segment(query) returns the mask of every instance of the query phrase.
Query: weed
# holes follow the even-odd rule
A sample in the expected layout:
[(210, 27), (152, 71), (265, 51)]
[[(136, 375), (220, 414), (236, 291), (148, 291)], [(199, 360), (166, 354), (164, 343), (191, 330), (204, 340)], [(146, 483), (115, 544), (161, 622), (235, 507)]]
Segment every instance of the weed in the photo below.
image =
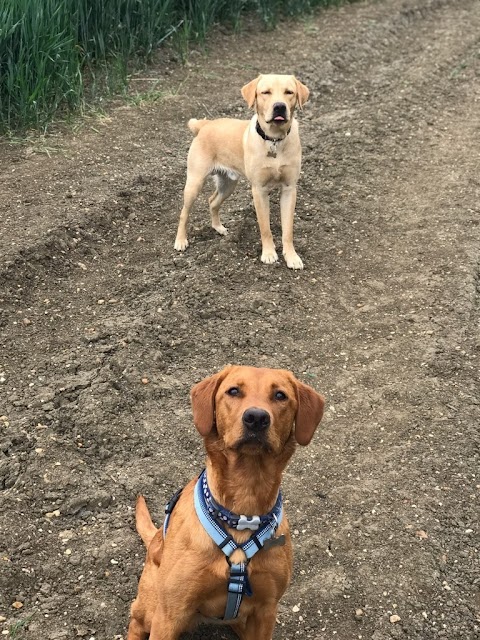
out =
[[(203, 42), (213, 24), (220, 22), (231, 24), (234, 29), (239, 29), (242, 14), (249, 10), (258, 12), (267, 28), (273, 28), (281, 15), (299, 15), (328, 4), (338, 4), (341, 0), (101, 0), (2, 0), (0, 6), (0, 132), (45, 129), (54, 117), (68, 118), (68, 114), (82, 112), (87, 104), (95, 103), (101, 96), (126, 91), (130, 69), (138, 61), (149, 61), (154, 50), (167, 38), (172, 38), (182, 60), (187, 60), (190, 42)], [(147, 100), (160, 99), (161, 92), (147, 96)]]
[(24, 618), (18, 620), (10, 625), (8, 630), (9, 634), (8, 638), (15, 639), (19, 639), (24, 637), (24, 632), (28, 626), (28, 625), (33, 617), (33, 614), (32, 614)]

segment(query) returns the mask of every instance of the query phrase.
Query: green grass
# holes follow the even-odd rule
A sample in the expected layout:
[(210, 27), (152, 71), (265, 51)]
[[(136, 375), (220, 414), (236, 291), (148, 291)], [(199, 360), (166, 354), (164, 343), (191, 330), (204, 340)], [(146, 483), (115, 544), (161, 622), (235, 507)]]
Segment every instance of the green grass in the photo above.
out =
[(16, 622), (10, 625), (8, 638), (15, 639), (25, 638), (25, 631), (28, 625), (33, 617), (33, 613), (25, 618), (17, 620)]
[(280, 15), (297, 15), (308, 12), (318, 6), (336, 4), (339, 0), (0, 0), (0, 132), (21, 132), (29, 129), (44, 130), (54, 118), (63, 117), (73, 112), (81, 112), (85, 105), (106, 94), (125, 89), (130, 68), (140, 61), (148, 61), (154, 51), (167, 38), (173, 37), (185, 57), (190, 42), (203, 41), (214, 23), (229, 23), (234, 29), (240, 26), (242, 13), (256, 10), (267, 27), (273, 27)]

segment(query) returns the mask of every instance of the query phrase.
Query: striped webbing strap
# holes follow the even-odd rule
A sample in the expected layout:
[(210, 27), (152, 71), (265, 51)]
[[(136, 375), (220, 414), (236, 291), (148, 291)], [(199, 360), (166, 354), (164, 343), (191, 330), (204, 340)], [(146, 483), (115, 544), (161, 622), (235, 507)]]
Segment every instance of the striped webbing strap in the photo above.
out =
[[(194, 497), (195, 510), (200, 521), (205, 530), (215, 543), (225, 555), (230, 568), (227, 591), (227, 602), (223, 620), (230, 620), (236, 618), (244, 595), (251, 596), (252, 592), (248, 577), (247, 566), (249, 561), (274, 535), (282, 520), (283, 514), (282, 498), (280, 493), (275, 505), (269, 515), (270, 516), (266, 521), (262, 516), (262, 523), (259, 528), (246, 542), (239, 544), (233, 538), (212, 515), (209, 510), (204, 493), (204, 487), (206, 483), (206, 469), (200, 476), (195, 486)], [(242, 549), (248, 561), (233, 564), (228, 561), (231, 555), (236, 549)]]

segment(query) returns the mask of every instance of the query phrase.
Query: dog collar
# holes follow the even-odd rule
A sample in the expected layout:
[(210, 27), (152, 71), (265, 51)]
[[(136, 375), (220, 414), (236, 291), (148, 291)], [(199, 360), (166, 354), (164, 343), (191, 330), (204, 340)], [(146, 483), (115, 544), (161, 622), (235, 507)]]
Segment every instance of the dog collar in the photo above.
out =
[(286, 138), (289, 134), (291, 130), (291, 127), (289, 128), (284, 137), (280, 138), (274, 138), (270, 137), (264, 132), (259, 123), (257, 119), (256, 124), (256, 131), (265, 141), (272, 142), (276, 144), (280, 142)]
[[(247, 565), (251, 558), (260, 550), (272, 546), (285, 544), (285, 536), (274, 537), (283, 516), (282, 498), (280, 492), (276, 503), (271, 512), (265, 516), (257, 516), (266, 518), (245, 543), (237, 543), (229, 533), (225, 530), (221, 521), (211, 513), (205, 497), (204, 484), (208, 488), (206, 477), (206, 470), (204, 470), (196, 483), (194, 493), (194, 503), (197, 516), (206, 532), (224, 554), (230, 569), (227, 588), (227, 599), (225, 612), (223, 620), (231, 620), (237, 617), (244, 593), (249, 597), (253, 594), (248, 576)], [(229, 559), (233, 552), (238, 549), (242, 549), (248, 561), (239, 563), (231, 563)]]
[(276, 503), (271, 511), (265, 515), (255, 515), (251, 516), (235, 514), (216, 502), (211, 493), (207, 480), (206, 471), (201, 474), (202, 482), (202, 488), (204, 499), (210, 515), (215, 519), (219, 520), (224, 524), (239, 531), (248, 529), (255, 531), (264, 524), (268, 523), (271, 519), (280, 517), (282, 509), (282, 497), (281, 492), (279, 492)]

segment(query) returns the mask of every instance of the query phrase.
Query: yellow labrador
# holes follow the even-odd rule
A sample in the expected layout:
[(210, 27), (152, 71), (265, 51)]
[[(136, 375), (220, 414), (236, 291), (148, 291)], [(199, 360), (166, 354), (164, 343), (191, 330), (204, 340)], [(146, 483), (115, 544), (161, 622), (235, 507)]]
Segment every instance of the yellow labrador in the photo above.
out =
[(187, 165), (187, 178), (184, 193), (184, 204), (181, 214), (174, 248), (182, 252), (188, 247), (187, 226), (189, 214), (207, 176), (213, 175), (216, 188), (209, 200), (213, 228), (223, 236), (227, 231), (220, 221), (219, 210), (224, 200), (233, 193), (240, 176), (245, 176), (251, 182), (253, 197), (262, 243), (261, 261), (268, 264), (278, 261), (270, 226), (269, 192), (276, 187), (282, 188), (280, 202), (283, 252), (288, 268), (303, 269), (303, 263), (293, 247), (293, 222), (296, 200), (297, 183), (301, 165), (301, 148), (297, 122), (293, 116), (297, 105), (301, 108), (309, 96), (308, 88), (291, 75), (261, 75), (242, 88), (242, 94), (250, 108), (254, 107), (256, 112), (250, 121), (230, 119), (202, 120), (191, 119), (188, 125), (195, 136), (189, 151)]

